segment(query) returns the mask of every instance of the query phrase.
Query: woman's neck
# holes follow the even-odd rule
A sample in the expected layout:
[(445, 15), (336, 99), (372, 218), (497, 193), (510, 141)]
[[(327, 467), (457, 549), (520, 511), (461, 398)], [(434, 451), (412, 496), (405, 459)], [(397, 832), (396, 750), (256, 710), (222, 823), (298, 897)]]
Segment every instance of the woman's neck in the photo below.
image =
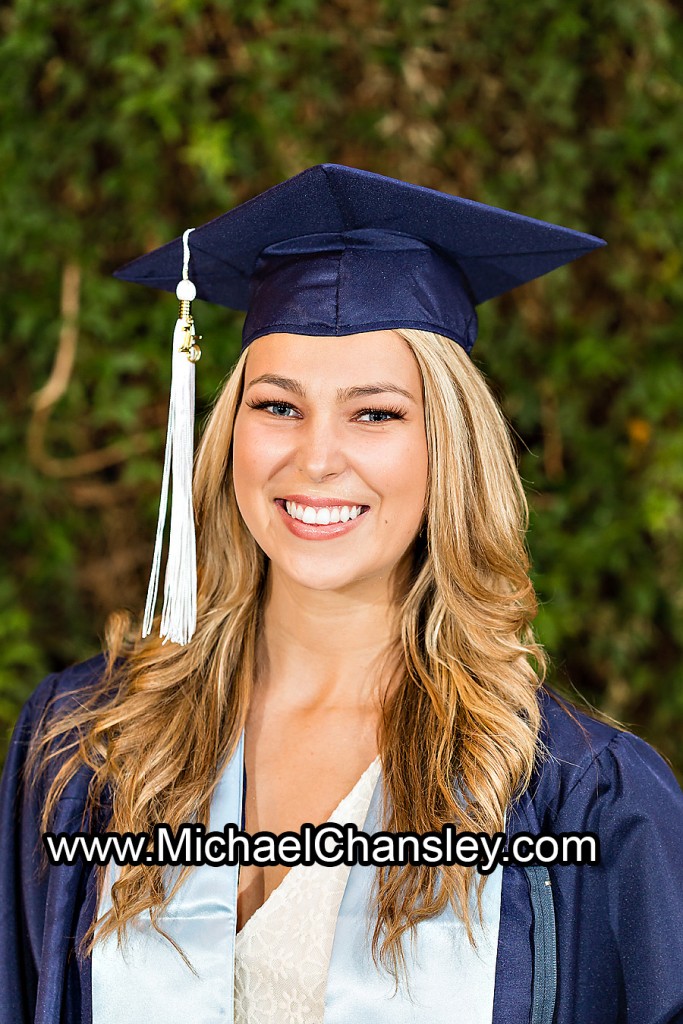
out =
[(308, 710), (341, 707), (367, 707), (377, 702), (389, 683), (393, 662), (387, 660), (392, 643), (398, 635), (397, 610), (390, 582), (385, 580), (362, 581), (343, 591), (318, 591), (301, 586), (271, 567), (264, 603), (260, 640), (258, 685), (262, 695), (271, 701)]

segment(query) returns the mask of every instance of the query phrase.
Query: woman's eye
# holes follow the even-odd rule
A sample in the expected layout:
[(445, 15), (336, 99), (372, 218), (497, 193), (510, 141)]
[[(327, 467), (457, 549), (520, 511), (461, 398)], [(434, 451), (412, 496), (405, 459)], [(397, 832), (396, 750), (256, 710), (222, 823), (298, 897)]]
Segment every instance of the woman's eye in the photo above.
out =
[(367, 422), (386, 422), (386, 419), (376, 419), (375, 417), (385, 417), (391, 419), (405, 419), (405, 413), (398, 409), (373, 408), (362, 410), (358, 415), (358, 417), (368, 416), (373, 417)]
[[(247, 403), (253, 409), (276, 410), (271, 414), (281, 418), (290, 418), (285, 414), (289, 411), (296, 411), (291, 404), (281, 401), (269, 402), (268, 400), (263, 402)], [(283, 410), (285, 411), (283, 415)]]

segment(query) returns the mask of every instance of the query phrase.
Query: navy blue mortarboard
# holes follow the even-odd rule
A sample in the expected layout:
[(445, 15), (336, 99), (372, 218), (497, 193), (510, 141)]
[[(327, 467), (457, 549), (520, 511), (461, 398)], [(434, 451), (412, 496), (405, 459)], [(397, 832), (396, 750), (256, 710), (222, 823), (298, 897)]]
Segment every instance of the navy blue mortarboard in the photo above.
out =
[[(191, 240), (192, 278), (199, 299), (247, 312), (243, 335), (243, 348), (258, 337), (273, 332), (336, 336), (397, 327), (425, 329), (448, 336), (469, 352), (476, 338), (476, 305), (544, 274), (606, 243), (594, 236), (373, 173), (339, 165), (325, 164), (310, 168), (193, 231)], [(181, 237), (115, 271), (121, 279), (175, 292), (183, 262)]]
[(243, 332), (243, 349), (258, 337), (276, 332), (339, 337), (379, 329), (414, 328), (445, 335), (470, 352), (477, 336), (476, 304), (511, 290), (606, 243), (594, 236), (354, 168), (325, 163), (309, 169), (114, 272), (119, 278), (176, 293), (181, 303), (174, 336), (170, 410), (157, 536), (143, 627), (143, 637), (151, 631), (156, 600), (171, 470), (174, 489), (160, 636), (184, 645), (196, 628), (196, 568), (192, 484), (194, 397), (194, 365), (200, 354), (190, 306), (194, 297), (247, 312)]

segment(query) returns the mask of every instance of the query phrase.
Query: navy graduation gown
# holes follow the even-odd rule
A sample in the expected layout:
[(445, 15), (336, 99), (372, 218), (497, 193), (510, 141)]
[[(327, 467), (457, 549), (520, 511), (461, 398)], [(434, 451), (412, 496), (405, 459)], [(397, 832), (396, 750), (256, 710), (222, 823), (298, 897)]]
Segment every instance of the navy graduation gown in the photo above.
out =
[[(601, 865), (550, 867), (557, 946), (550, 962), (539, 965), (538, 903), (530, 887), (530, 876), (518, 866), (504, 868), (493, 1018), (493, 1024), (526, 1024), (533, 1019), (550, 1023), (539, 1003), (539, 986), (556, 982), (554, 1024), (683, 1024), (683, 794), (665, 762), (644, 741), (582, 715), (544, 691), (540, 695), (544, 724), (542, 738), (550, 751), (528, 790), (508, 814), (508, 833), (592, 831), (600, 837)], [(104, 662), (100, 656), (45, 679), (24, 707), (14, 733), (0, 791), (0, 1024), (91, 1024), (90, 961), (79, 962), (75, 951), (95, 912), (94, 870), (79, 866), (41, 867), (39, 817), (47, 780), (35, 787), (27, 785), (22, 773), (28, 741), (47, 704), (54, 698), (51, 714), (64, 713), (75, 698), (74, 692), (98, 680)], [(85, 768), (72, 779), (59, 805), (54, 831), (80, 830), (89, 777)], [(106, 827), (107, 807), (90, 827), (97, 831)]]

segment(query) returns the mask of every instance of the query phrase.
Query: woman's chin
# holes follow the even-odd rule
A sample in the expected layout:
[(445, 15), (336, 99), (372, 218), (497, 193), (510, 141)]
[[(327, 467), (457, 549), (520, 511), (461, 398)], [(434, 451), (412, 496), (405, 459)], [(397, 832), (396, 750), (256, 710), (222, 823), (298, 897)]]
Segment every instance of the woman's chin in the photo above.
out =
[(372, 571), (369, 567), (354, 566), (314, 565), (273, 563), (271, 560), (271, 571), (280, 576), (282, 582), (296, 587), (321, 593), (346, 593), (357, 588), (366, 587), (373, 579), (379, 584), (382, 578), (386, 579), (386, 572), (379, 570)]

